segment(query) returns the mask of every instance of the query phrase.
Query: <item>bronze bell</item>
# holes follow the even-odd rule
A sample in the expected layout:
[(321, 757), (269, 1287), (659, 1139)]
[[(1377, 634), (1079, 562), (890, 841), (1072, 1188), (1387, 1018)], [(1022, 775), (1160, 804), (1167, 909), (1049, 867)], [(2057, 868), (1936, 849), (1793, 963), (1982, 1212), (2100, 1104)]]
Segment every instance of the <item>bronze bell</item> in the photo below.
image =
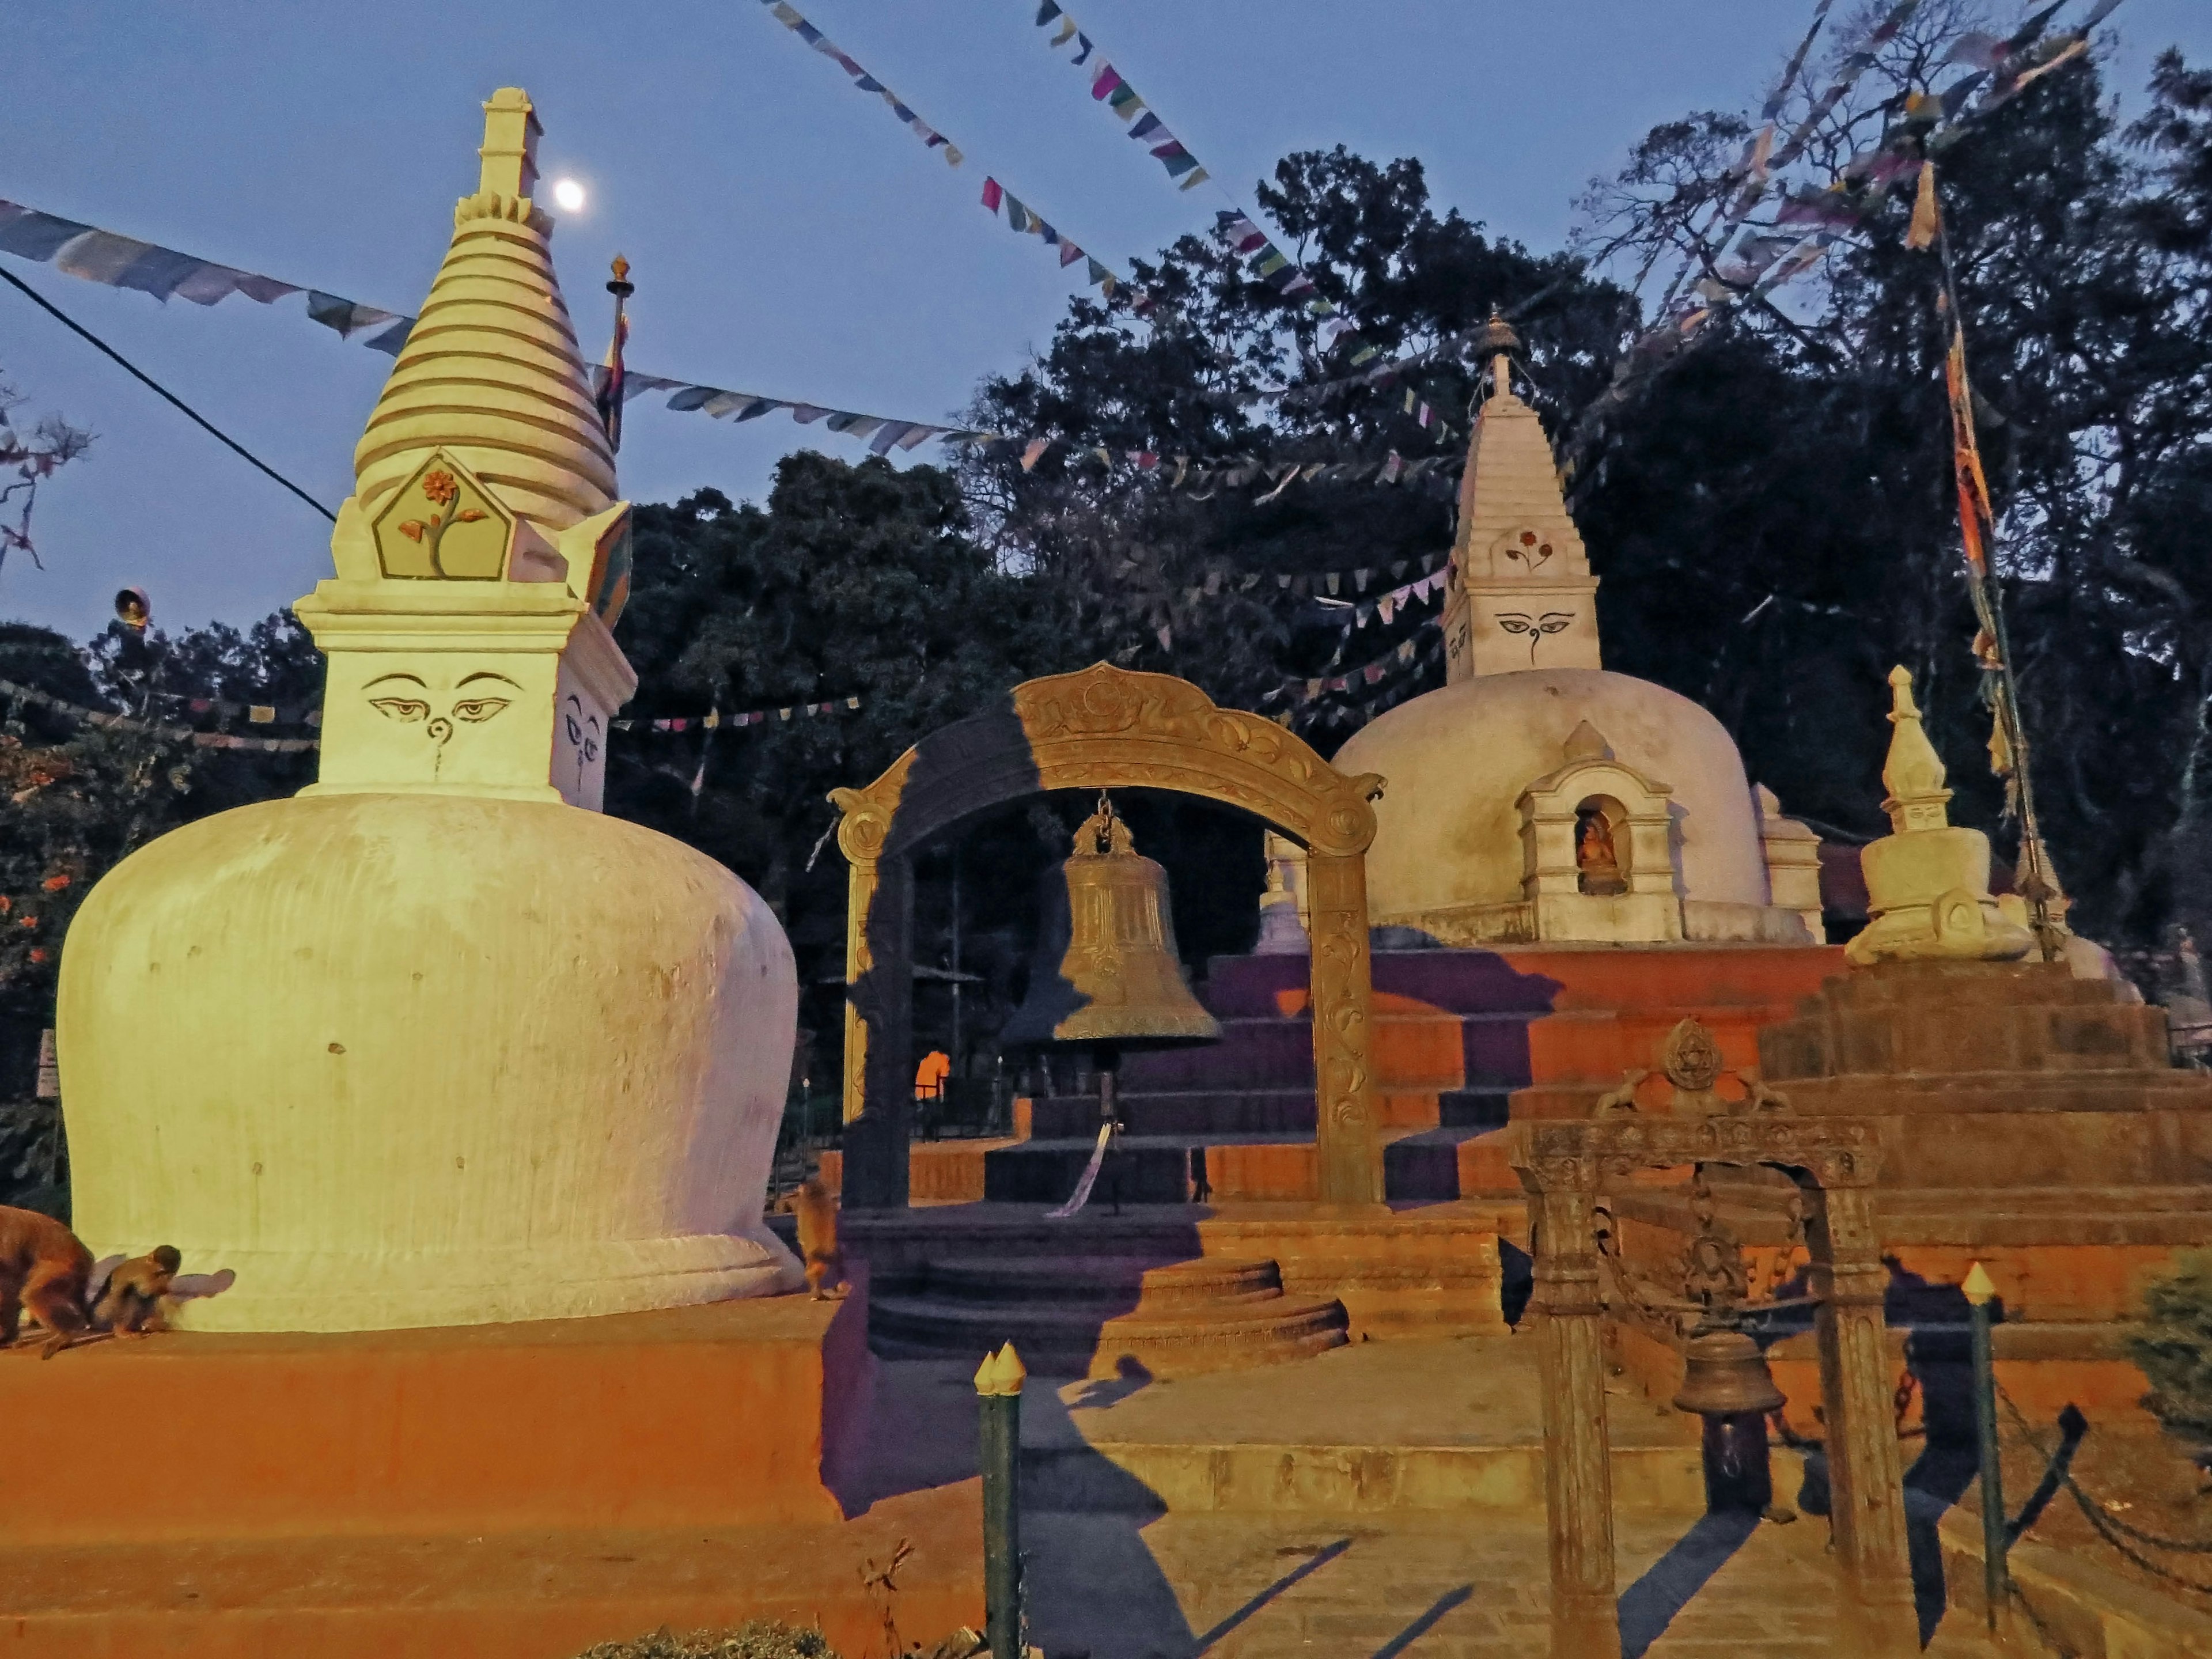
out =
[(1737, 1330), (1720, 1330), (1693, 1336), (1686, 1345), (1685, 1380), (1673, 1403), (1678, 1409), (1709, 1419), (1741, 1415), (1762, 1415), (1783, 1407), (1785, 1398), (1775, 1385), (1762, 1351), (1752, 1337)]
[(1219, 1037), (1219, 1025), (1192, 994), (1172, 945), (1173, 930), (1166, 874), (1159, 863), (1136, 854), (1129, 830), (1103, 791), (1097, 809), (1075, 834), (1073, 854), (1042, 883), (1043, 915), (1028, 995), (1000, 1035), (1007, 1046), (1084, 1042), (1114, 1049)]

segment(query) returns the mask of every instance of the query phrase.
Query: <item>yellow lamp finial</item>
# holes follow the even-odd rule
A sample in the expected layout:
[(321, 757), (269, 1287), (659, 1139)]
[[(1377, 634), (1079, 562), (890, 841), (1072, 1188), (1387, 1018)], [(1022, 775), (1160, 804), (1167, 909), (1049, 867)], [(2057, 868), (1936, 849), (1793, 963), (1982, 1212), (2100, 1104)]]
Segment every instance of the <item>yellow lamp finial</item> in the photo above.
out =
[(1977, 1307), (1984, 1306), (1997, 1297), (1997, 1288), (1978, 1260), (1971, 1267), (1960, 1288), (1970, 1304)]
[(1896, 834), (1948, 828), (1947, 804), (1952, 794), (1946, 786), (1947, 770), (1924, 731), (1921, 711), (1914, 700), (1911, 672), (1899, 665), (1888, 677), (1893, 707), (1888, 716), (1894, 731), (1881, 777), (1889, 796), (1882, 804)]

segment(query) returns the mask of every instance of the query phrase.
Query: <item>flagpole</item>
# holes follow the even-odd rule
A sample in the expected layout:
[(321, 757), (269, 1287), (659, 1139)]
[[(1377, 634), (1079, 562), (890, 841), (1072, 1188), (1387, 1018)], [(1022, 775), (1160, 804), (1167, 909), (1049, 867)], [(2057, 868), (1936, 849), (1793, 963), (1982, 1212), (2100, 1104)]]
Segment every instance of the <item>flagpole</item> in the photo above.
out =
[[(2045, 962), (2057, 959), (2066, 929), (2061, 915), (2053, 915), (2051, 900), (2063, 896), (2041, 835), (2033, 787), (2029, 743), (2021, 711), (2008, 632), (1996, 568), (1993, 507), (1986, 514), (1986, 528), (1964, 521), (1971, 509), (1962, 484), (1960, 490), (1961, 534), (1966, 546), (1970, 591), (1994, 656), (1996, 694), (1992, 711), (2018, 784), (2021, 878), (2014, 886), (2032, 908), (2032, 927)], [(1923, 180), (1907, 246), (1923, 246), (1923, 204), (1932, 222), (1933, 241), (1939, 254), (1942, 275), (1939, 309), (1949, 320), (1952, 336), (1946, 351), (1957, 356), (1959, 385), (1953, 397), (1964, 398), (1964, 409), (1954, 409), (1954, 478), (1964, 463), (1971, 461), (1979, 504), (1986, 506), (1986, 483), (1980, 465), (1971, 378), (1967, 370), (1963, 313), (1959, 302), (1948, 228), (1936, 199), (1934, 162), (1923, 158)], [(1975, 541), (1983, 541), (1980, 560), (1972, 556)]]
[(605, 285), (615, 301), (614, 325), (607, 359), (601, 372), (599, 391), (600, 415), (611, 448), (619, 452), (623, 409), (625, 399), (624, 350), (627, 335), (626, 301), (636, 290), (628, 279), (629, 266), (625, 258), (617, 252), (611, 264), (611, 277)]

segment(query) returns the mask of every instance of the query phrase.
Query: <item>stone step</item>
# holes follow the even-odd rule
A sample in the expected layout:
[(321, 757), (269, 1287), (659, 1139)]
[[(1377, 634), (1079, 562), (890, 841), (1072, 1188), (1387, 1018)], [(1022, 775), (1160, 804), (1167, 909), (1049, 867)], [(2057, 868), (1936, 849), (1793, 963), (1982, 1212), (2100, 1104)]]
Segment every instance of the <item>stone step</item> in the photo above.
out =
[[(1044, 1511), (1263, 1515), (1291, 1511), (1343, 1517), (1413, 1510), (1543, 1511), (1546, 1457), (1541, 1445), (1362, 1444), (1244, 1442), (1206, 1444), (1115, 1442), (1097, 1445), (1024, 1446), (1020, 1482), (1024, 1507)], [(1695, 1445), (1614, 1449), (1611, 1458), (1615, 1504), (1624, 1509), (1693, 1510), (1705, 1496), (1701, 1455)]]
[[(1315, 1133), (1317, 1119), (1315, 1093), (1310, 1083), (1301, 1088), (1237, 1087), (1183, 1091), (1120, 1089), (1115, 1107), (1126, 1133), (1135, 1136), (1203, 1137)], [(1486, 1127), (1504, 1122), (1510, 1094), (1499, 1089), (1449, 1090), (1451, 1117), (1441, 1115), (1444, 1091), (1387, 1088), (1377, 1094), (1378, 1127), (1425, 1128), (1451, 1122)], [(1041, 1139), (1095, 1136), (1101, 1111), (1095, 1094), (1035, 1097), (1029, 1106), (1030, 1136)]]
[(871, 1304), (870, 1346), (884, 1358), (955, 1358), (975, 1362), (1011, 1340), (1032, 1374), (1109, 1377), (1129, 1371), (1155, 1378), (1183, 1376), (1305, 1358), (1346, 1344), (1347, 1320), (1341, 1303), (1294, 1300), (1279, 1295), (1254, 1302), (1206, 1303), (1104, 1316), (1098, 1306), (981, 1303), (927, 1296), (877, 1296)]
[(1168, 1263), (1147, 1257), (1073, 1255), (1062, 1256), (961, 1256), (928, 1259), (921, 1276), (923, 1293), (931, 1297), (994, 1304), (1055, 1304), (1061, 1305), (1109, 1304), (1114, 1311), (1133, 1309), (1150, 1312), (1200, 1304), (1217, 1305), (1266, 1301), (1283, 1295), (1281, 1274), (1274, 1261), (1212, 1258)]
[[(1116, 1108), (1127, 1132), (1138, 1135), (1313, 1133), (1316, 1122), (1315, 1093), (1310, 1079), (1302, 1087), (1255, 1087), (1176, 1091), (1124, 1086), (1117, 1091)], [(1101, 1110), (1096, 1095), (1039, 1097), (1031, 1103), (1031, 1136), (1039, 1139), (1095, 1135)]]

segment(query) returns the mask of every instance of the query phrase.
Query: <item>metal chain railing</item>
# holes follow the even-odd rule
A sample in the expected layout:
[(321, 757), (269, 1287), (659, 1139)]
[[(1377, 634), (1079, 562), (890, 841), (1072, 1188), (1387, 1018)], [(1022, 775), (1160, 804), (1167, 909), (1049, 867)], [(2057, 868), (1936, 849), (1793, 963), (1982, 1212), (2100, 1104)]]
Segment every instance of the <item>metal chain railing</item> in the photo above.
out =
[(2212, 1596), (2212, 1583), (2185, 1577), (2143, 1555), (2134, 1544), (2176, 1553), (2212, 1554), (2212, 1540), (2166, 1539), (2120, 1520), (2077, 1482), (2059, 1454), (2046, 1448), (2008, 1394), (2000, 1385), (1996, 1394), (2013, 1420), (2016, 1431), (2045, 1464), (2048, 1475), (2055, 1475), (2100, 1537), (2141, 1569), (2195, 1594)]

